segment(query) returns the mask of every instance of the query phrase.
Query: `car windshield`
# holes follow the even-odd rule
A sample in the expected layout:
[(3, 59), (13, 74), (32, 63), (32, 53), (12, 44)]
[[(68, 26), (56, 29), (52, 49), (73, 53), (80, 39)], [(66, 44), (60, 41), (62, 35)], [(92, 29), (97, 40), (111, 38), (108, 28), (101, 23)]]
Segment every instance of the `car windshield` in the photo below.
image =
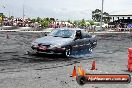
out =
[(68, 38), (72, 37), (73, 33), (74, 35), (74, 30), (53, 30), (49, 35), (56, 37), (59, 37)]

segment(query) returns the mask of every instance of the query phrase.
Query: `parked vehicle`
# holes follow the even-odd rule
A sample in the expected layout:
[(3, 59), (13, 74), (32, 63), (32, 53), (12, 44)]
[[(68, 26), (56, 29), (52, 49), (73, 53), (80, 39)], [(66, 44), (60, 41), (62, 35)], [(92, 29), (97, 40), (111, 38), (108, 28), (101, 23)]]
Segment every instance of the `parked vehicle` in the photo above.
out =
[(55, 29), (50, 33), (46, 36), (41, 38), (39, 38), (32, 42), (31, 47), (36, 53), (43, 53), (58, 54), (62, 54), (66, 56), (67, 57), (69, 57), (73, 51), (78, 51), (88, 48), (90, 50), (92, 50), (97, 44), (96, 36), (94, 35), (88, 34), (90, 33), (84, 32), (86, 31), (82, 29), (72, 28), (58, 28), (60, 29)]

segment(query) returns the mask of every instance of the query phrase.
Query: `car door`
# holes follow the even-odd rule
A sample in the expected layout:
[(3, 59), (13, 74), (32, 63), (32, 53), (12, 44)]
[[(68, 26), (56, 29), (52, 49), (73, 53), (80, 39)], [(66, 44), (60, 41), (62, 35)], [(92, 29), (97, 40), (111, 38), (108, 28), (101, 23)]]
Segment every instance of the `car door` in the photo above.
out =
[(91, 35), (90, 35), (87, 33), (82, 31), (82, 45), (83, 43), (82, 49), (85, 50), (89, 50), (89, 49), (91, 46)]
[(82, 50), (83, 44), (84, 39), (83, 41), (82, 36), (81, 30), (77, 30), (76, 32), (74, 41), (73, 46), (73, 51), (78, 51)]

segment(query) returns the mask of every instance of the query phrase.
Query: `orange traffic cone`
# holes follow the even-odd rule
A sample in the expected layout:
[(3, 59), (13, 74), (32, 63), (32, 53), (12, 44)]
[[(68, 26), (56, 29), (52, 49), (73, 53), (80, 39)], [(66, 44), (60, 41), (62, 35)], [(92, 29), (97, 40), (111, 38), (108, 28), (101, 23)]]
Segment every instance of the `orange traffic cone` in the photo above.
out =
[(89, 70), (97, 70), (96, 67), (96, 62), (94, 60), (92, 63), (92, 68)]
[(82, 69), (82, 76), (85, 76), (86, 73), (84, 69)]
[(76, 65), (74, 65), (74, 68), (72, 73), (72, 77), (76, 77)]
[(78, 68), (78, 72), (80, 76), (85, 76), (86, 72), (85, 71), (82, 67), (82, 66), (81, 64)]
[(83, 75), (82, 71), (82, 67), (80, 66), (78, 66), (78, 74), (82, 76)]

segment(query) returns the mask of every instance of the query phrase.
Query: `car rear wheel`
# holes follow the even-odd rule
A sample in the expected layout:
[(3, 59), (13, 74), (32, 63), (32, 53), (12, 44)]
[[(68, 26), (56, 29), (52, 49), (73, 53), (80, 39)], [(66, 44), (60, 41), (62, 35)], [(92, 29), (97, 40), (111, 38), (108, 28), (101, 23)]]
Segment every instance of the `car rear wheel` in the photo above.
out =
[(38, 51), (36, 51), (36, 54), (40, 54), (40, 52)]
[(36, 50), (33, 51), (37, 54), (40, 54), (40, 51)]
[(94, 50), (91, 48), (89, 48), (89, 51), (92, 52)]
[(91, 49), (95, 48), (97, 44), (97, 41), (94, 42), (89, 44), (91, 44)]
[(92, 52), (94, 47), (95, 46), (91, 43), (90, 47), (88, 48), (89, 52)]
[(70, 57), (71, 53), (71, 48), (70, 47), (66, 47), (65, 52), (66, 53), (64, 53), (66, 57)]

